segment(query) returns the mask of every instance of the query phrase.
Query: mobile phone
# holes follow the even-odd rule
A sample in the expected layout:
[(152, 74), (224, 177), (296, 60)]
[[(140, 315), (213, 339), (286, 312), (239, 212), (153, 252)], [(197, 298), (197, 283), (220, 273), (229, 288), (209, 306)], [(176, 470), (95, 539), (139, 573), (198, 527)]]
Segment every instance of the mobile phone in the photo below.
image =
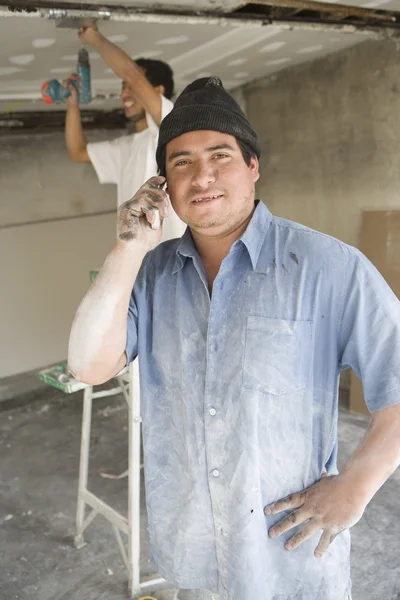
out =
[[(161, 224), (160, 214), (158, 209), (156, 209), (154, 215), (155, 213), (155, 218), (153, 224), (152, 222), (151, 227), (153, 230), (157, 230), (160, 228)], [(166, 182), (163, 183), (158, 186), (160, 189), (165, 189), (166, 185)]]

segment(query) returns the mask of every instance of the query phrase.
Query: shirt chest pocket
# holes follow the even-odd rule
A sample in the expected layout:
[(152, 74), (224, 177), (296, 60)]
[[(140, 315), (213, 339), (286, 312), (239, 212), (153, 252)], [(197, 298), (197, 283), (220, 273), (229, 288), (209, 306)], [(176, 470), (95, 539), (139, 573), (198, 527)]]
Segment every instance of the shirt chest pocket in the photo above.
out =
[(275, 319), (265, 317), (249, 316), (247, 320), (244, 359), (243, 382), (244, 387), (257, 391), (276, 396), (298, 392), (307, 387), (309, 380), (312, 344), (312, 322)]

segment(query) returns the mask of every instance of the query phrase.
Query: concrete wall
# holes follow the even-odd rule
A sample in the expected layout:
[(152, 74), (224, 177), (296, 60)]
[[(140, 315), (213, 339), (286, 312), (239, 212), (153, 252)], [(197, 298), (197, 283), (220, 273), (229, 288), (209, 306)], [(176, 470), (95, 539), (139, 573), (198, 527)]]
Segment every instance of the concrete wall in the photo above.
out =
[[(62, 133), (20, 136), (0, 136), (0, 263), (1, 282), (0, 303), (0, 378), (48, 365), (66, 358), (70, 324), (78, 304), (88, 286), (89, 270), (100, 266), (115, 240), (116, 222), (116, 186), (100, 186), (91, 165), (80, 165), (70, 162), (66, 154)], [(122, 132), (96, 132), (87, 137), (92, 140), (115, 136)]]
[[(116, 205), (116, 188), (112, 185), (99, 185), (93, 167), (89, 165), (79, 165), (69, 160), (66, 150), (63, 133), (52, 133), (21, 135), (0, 135), (0, 194), (1, 198), (0, 227), (66, 217), (73, 217), (115, 210)], [(122, 132), (103, 132), (90, 132), (87, 139), (94, 141), (115, 137)]]
[[(360, 242), (361, 216), (363, 210), (400, 209), (400, 74), (399, 49), (394, 42), (387, 41), (369, 41), (331, 56), (284, 71), (276, 76), (252, 83), (244, 89), (248, 116), (262, 143), (261, 176), (257, 188), (258, 197), (264, 200), (274, 214), (296, 221), (331, 235), (357, 247)], [(350, 371), (342, 373), (341, 386), (345, 390), (350, 388)]]
[(359, 245), (362, 210), (400, 208), (400, 73), (399, 50), (392, 41), (371, 41), (311, 63), (284, 71), (274, 77), (255, 82), (245, 88), (247, 113), (262, 142), (263, 152), (258, 194), (267, 204), (273, 213), (299, 222), (327, 233), (355, 246)]

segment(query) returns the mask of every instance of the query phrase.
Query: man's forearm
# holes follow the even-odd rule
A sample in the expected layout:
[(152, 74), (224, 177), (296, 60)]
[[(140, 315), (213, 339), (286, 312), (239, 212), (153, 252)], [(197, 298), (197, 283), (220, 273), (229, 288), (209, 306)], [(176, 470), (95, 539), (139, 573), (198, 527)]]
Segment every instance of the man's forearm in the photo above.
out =
[(142, 77), (140, 70), (128, 54), (105, 38), (99, 31), (91, 30), (87, 34), (87, 41), (101, 56), (105, 63), (123, 80), (130, 80), (136, 77)]
[(119, 241), (108, 256), (96, 279), (79, 306), (71, 331), (69, 347), (68, 364), (70, 372), (79, 380), (92, 384), (99, 384), (105, 382), (117, 373), (124, 365), (122, 361), (125, 352), (128, 308), (131, 292), (143, 259), (147, 251), (143, 246), (138, 243), (127, 244)]
[(73, 160), (79, 159), (79, 155), (86, 149), (87, 143), (83, 132), (79, 104), (68, 104), (67, 108), (65, 130), (65, 138), (69, 156)]
[(347, 479), (355, 494), (365, 499), (365, 506), (400, 464), (400, 403), (393, 406), (379, 410), (372, 417), (367, 431), (356, 450), (345, 465), (340, 475), (342, 479)]

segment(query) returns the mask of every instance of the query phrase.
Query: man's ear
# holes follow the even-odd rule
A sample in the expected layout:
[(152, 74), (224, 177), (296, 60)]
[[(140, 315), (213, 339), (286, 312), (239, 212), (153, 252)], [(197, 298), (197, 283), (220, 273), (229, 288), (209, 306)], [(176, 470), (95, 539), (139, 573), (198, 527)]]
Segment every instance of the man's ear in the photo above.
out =
[(249, 168), (251, 169), (253, 176), (254, 183), (257, 182), (260, 176), (259, 169), (259, 162), (257, 157), (256, 156), (252, 156), (250, 160), (250, 163)]
[(162, 95), (166, 94), (165, 93), (165, 89), (164, 85), (158, 85), (160, 86), (155, 86), (155, 89)]

